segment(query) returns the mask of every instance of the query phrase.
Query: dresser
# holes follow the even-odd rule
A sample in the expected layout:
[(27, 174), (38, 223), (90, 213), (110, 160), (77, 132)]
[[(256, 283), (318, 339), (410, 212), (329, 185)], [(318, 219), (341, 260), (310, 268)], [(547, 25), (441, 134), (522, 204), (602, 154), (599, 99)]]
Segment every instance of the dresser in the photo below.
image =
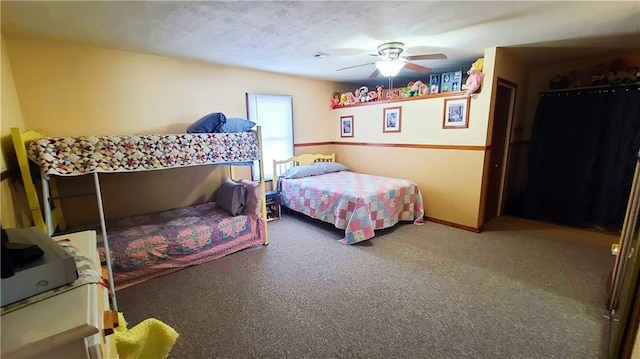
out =
[[(1, 333), (1, 355), (2, 359), (18, 358), (118, 358), (110, 335), (113, 325), (111, 321), (115, 313), (109, 310), (108, 290), (100, 284), (86, 284), (5, 314), (0, 317)], [(96, 263), (97, 268), (101, 268), (96, 245), (96, 231), (86, 231), (53, 237), (57, 240), (67, 239), (71, 244)]]

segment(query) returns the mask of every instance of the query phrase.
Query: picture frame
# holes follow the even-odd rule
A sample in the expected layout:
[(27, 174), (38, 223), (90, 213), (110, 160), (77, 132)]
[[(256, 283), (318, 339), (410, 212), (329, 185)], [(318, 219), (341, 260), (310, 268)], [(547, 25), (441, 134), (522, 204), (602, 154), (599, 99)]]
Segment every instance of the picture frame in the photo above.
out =
[(342, 138), (349, 137), (353, 137), (354, 135), (354, 116), (352, 115), (349, 115), (345, 116), (341, 116), (340, 119), (340, 133)]
[(456, 97), (454, 98), (445, 98), (444, 102), (443, 124), (442, 129), (457, 128), (468, 128), (469, 120), (469, 113), (470, 97)]
[(401, 132), (402, 106), (398, 106), (396, 107), (389, 107), (383, 109), (383, 132)]

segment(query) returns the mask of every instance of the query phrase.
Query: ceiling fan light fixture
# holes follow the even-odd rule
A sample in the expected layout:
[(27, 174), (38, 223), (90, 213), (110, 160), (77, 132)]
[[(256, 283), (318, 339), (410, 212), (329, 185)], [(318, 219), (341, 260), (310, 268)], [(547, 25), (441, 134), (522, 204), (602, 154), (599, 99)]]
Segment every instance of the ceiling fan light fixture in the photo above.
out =
[(384, 77), (392, 77), (396, 76), (399, 72), (405, 65), (405, 61), (399, 60), (382, 60), (375, 63), (376, 67)]

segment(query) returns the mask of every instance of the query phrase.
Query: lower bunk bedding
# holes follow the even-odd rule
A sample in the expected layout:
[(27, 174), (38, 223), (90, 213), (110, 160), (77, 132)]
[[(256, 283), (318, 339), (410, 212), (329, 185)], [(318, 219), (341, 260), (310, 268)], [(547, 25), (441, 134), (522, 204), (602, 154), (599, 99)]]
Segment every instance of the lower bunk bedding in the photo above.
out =
[[(264, 244), (266, 237), (265, 219), (251, 215), (231, 216), (213, 202), (203, 204), (156, 213), (124, 218), (107, 224), (109, 245), (115, 289), (119, 290), (155, 277), (179, 270), (186, 267), (203, 263), (250, 247)], [(104, 247), (99, 243), (100, 256), (104, 259)], [(102, 242), (99, 234), (99, 242)]]

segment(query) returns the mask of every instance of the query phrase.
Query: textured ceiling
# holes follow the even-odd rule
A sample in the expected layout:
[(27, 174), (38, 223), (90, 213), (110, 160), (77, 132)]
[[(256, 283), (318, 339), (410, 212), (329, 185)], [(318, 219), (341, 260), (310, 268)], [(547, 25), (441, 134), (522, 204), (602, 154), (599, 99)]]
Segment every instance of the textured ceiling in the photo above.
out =
[[(564, 2), (538, 1), (514, 2), (400, 1), (313, 1), (208, 2), (110, 1), (35, 2), (2, 0), (2, 32), (31, 34), (76, 41), (102, 47), (201, 60), (216, 63), (343, 82), (368, 84), (367, 78), (375, 69), (373, 64), (340, 71), (335, 69), (373, 62), (377, 59), (369, 55), (384, 41), (403, 41), (406, 47), (405, 55), (445, 53), (448, 60), (424, 60), (415, 62), (436, 72), (465, 69), (489, 47), (517, 47), (517, 53), (527, 61), (535, 62), (640, 48), (640, 1)], [(404, 68), (398, 79), (420, 77), (417, 73)], [(327, 53), (325, 58), (314, 58), (317, 52)]]

